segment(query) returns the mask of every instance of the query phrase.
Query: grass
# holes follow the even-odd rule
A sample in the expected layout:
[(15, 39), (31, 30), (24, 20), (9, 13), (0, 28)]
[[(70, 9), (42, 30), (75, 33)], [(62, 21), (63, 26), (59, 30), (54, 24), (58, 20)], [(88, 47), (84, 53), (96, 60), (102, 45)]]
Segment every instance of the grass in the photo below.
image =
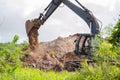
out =
[[(81, 63), (82, 67), (80, 70), (73, 72), (61, 71), (63, 72), (57, 72), (51, 71), (45, 72), (41, 70), (37, 69), (29, 68), (24, 68), (20, 66), (22, 66), (22, 62), (18, 59), (24, 56), (23, 54), (25, 54), (28, 52), (22, 52), (21, 49), (24, 46), (28, 44), (26, 43), (20, 44), (16, 44), (16, 42), (18, 38), (16, 35), (15, 37), (11, 43), (0, 44), (0, 80), (120, 80), (120, 49), (116, 47), (117, 48), (112, 48), (112, 45), (106, 41), (101, 41), (100, 45), (99, 43), (99, 48), (96, 49), (94, 56), (95, 63), (90, 65), (85, 61), (86, 62)], [(116, 64), (112, 65), (110, 62), (110, 60), (114, 61), (118, 63), (116, 66)]]
[(36, 69), (30, 68), (20, 68), (16, 69), (13, 73), (2, 73), (0, 76), (0, 80), (65, 80), (72, 75), (74, 74), (72, 73), (70, 73), (66, 71), (60, 72), (56, 72), (52, 71), (46, 72)]

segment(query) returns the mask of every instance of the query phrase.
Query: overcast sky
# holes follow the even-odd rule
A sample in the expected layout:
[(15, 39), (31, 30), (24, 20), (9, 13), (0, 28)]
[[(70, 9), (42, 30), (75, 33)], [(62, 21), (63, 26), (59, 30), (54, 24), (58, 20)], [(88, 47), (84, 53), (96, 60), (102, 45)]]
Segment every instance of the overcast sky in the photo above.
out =
[[(14, 35), (17, 34), (20, 38), (19, 42), (26, 41), (27, 41), (27, 38), (25, 30), (25, 21), (29, 19), (33, 19), (38, 17), (40, 12), (43, 12), (43, 9), (48, 5), (51, 0), (0, 0), (0, 42), (6, 42), (11, 41)], [(55, 39), (59, 36), (66, 36), (77, 33), (85, 33), (89, 32), (89, 29), (85, 22), (73, 12), (68, 8), (65, 5), (61, 4), (61, 5), (46, 22), (40, 29), (39, 32), (39, 41), (47, 41)], [(103, 24), (103, 28), (109, 24), (114, 23), (118, 17), (118, 16), (120, 13), (120, 0), (79, 0), (83, 5), (93, 12), (93, 13)], [(70, 0), (74, 3), (76, 2), (74, 0)]]

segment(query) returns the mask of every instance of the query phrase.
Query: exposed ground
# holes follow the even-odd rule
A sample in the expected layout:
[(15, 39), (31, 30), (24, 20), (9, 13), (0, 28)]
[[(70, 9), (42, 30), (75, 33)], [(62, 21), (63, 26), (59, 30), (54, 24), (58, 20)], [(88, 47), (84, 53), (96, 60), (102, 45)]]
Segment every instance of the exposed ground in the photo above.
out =
[[(68, 37), (62, 38), (64, 37), (59, 37), (56, 39), (52, 41), (47, 42), (43, 42), (39, 43), (38, 40), (38, 30), (41, 26), (41, 25), (40, 21), (36, 20), (27, 20), (26, 23), (26, 30), (29, 41), (30, 46), (29, 44), (28, 50), (29, 48), (30, 50), (30, 52), (25, 58), (21, 59), (23, 62), (27, 62), (27, 66), (33, 66), (31, 67), (42, 69), (47, 71), (49, 70), (53, 70), (60, 71), (65, 69), (71, 71), (75, 70), (75, 68), (80, 68), (80, 62), (86, 59), (89, 60), (89, 58), (88, 57), (84, 55), (76, 56), (74, 52), (75, 48), (75, 40), (78, 39), (78, 38), (80, 34), (77, 34), (71, 35)], [(83, 43), (84, 37), (82, 37), (82, 39), (80, 43), (80, 45)]]
[(78, 69), (81, 67), (80, 64), (81, 61), (87, 60), (89, 63), (91, 60), (88, 56), (84, 55), (82, 55), (76, 56), (74, 52), (75, 46), (75, 42), (74, 42), (79, 36), (79, 34), (75, 34), (64, 38), (63, 37), (59, 37), (56, 39), (52, 41), (46, 42), (40, 42), (39, 47), (40, 47), (39, 50), (40, 52), (42, 48), (42, 54), (44, 51), (45, 56), (43, 57), (42, 58), (40, 53), (35, 53), (31, 52), (23, 59), (22, 60), (23, 62), (27, 62), (27, 66), (30, 66), (35, 68), (42, 69), (46, 71), (51, 70), (59, 71), (64, 70), (73, 71), (77, 68)]

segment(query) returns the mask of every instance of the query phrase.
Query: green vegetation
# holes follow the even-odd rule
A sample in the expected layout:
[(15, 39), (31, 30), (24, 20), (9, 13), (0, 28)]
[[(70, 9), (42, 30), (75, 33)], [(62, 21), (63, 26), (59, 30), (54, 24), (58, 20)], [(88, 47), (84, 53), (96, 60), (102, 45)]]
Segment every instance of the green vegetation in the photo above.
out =
[[(91, 64), (88, 64), (87, 61), (81, 63), (82, 67), (80, 70), (76, 70), (75, 72), (66, 72), (68, 71), (57, 72), (51, 71), (45, 72), (41, 70), (30, 68), (24, 68), (22, 67), (22, 63), (20, 60), (20, 58), (24, 56), (24, 55), (28, 53), (28, 51), (26, 52), (22, 52), (21, 49), (29, 43), (25, 42), (21, 44), (16, 44), (19, 38), (16, 34), (15, 36), (11, 42), (7, 43), (0, 43), (0, 80), (120, 80), (120, 46), (119, 48), (120, 40), (120, 20), (118, 20), (117, 24), (113, 28), (111, 36), (106, 39), (107, 40), (102, 40), (98, 37), (96, 37), (95, 41), (93, 41), (94, 52), (93, 59), (95, 62)], [(52, 53), (55, 54), (57, 53), (53, 51)]]
[[(16, 35), (11, 43), (1, 44), (0, 45), (0, 80), (120, 80), (120, 55), (120, 51), (119, 47), (113, 49), (112, 46), (113, 48), (112, 44), (111, 44), (107, 41), (101, 40), (103, 41), (97, 40), (100, 41), (99, 48), (98, 50), (98, 47), (95, 51), (94, 57), (95, 63), (93, 64), (88, 65), (86, 61), (82, 63), (82, 67), (79, 71), (73, 72), (69, 72), (65, 71), (61, 72), (56, 72), (52, 71), (46, 72), (36, 69), (30, 68), (22, 68), (21, 65), (22, 63), (19, 58), (23, 57), (26, 52), (24, 54), (21, 50), (21, 48), (27, 44), (26, 42), (21, 44), (17, 44)], [(113, 63), (114, 61), (114, 65)]]
[[(2, 73), (6, 72), (4, 73), (8, 72), (6, 73), (10, 73), (14, 72), (14, 70), (20, 67), (21, 67), (21, 63), (20, 58), (23, 56), (20, 46), (16, 44), (17, 40), (18, 40), (18, 36), (15, 36), (11, 43), (7, 43), (3, 44), (2, 42), (0, 45), (0, 72)], [(22, 44), (21, 45), (22, 47)]]
[(118, 19), (118, 20), (114, 27), (113, 28), (110, 38), (109, 42), (113, 44), (115, 46), (119, 46), (120, 48), (120, 19)]
[(27, 68), (19, 68), (17, 69), (11, 74), (10, 73), (8, 74), (9, 73), (4, 73), (0, 75), (0, 80), (64, 80), (72, 74), (66, 71), (60, 72), (58, 73), (53, 71), (45, 72), (42, 71), (37, 69)]
[[(112, 48), (111, 50), (112, 46), (110, 43), (109, 43), (105, 41), (104, 41), (100, 44), (99, 48), (100, 47), (97, 51), (96, 49), (96, 54), (95, 52), (94, 57), (95, 63), (93, 64), (88, 65), (88, 63), (87, 62), (83, 62), (82, 65), (82, 66), (81, 70), (76, 72), (73, 76), (69, 77), (68, 80), (120, 80), (120, 55), (118, 54), (117, 54), (116, 50), (118, 50), (117, 48), (113, 50)], [(119, 52), (120, 54), (120, 49)]]
[(22, 52), (21, 49), (28, 44), (25, 42), (21, 44), (16, 44), (19, 38), (16, 34), (15, 37), (13, 39), (11, 43), (0, 43), (0, 80), (65, 80), (68, 76), (72, 76), (70, 75), (72, 74), (66, 71), (60, 72), (56, 72), (52, 71), (46, 72), (36, 69), (30, 68), (22, 68), (22, 61), (21, 63), (20, 58), (24, 56), (27, 52)]

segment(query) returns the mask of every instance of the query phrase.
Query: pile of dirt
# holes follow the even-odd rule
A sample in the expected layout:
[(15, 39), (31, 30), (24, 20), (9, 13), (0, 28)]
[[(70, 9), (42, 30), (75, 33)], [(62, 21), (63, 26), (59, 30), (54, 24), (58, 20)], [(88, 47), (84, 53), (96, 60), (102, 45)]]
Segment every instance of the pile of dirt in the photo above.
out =
[(45, 53), (54, 54), (55, 54), (59, 57), (60, 57), (65, 54), (69, 52), (73, 52), (75, 49), (75, 41), (79, 36), (81, 34), (73, 34), (75, 35), (71, 35), (68, 37), (62, 38), (64, 37), (59, 37), (56, 39), (52, 41), (48, 42), (42, 42), (40, 43), (40, 47), (42, 47), (45, 52)]
[[(71, 35), (68, 37), (62, 38), (64, 37), (59, 37), (56, 39), (52, 41), (48, 42), (43, 42), (39, 43), (38, 40), (38, 29), (41, 27), (42, 23), (40, 20), (36, 19), (32, 20), (27, 20), (26, 23), (26, 31), (29, 41), (29, 45), (30, 43), (29, 47), (22, 49), (24, 50), (28, 48), (29, 50), (30, 48), (30, 53), (20, 60), (27, 63), (26, 67), (27, 66), (32, 66), (32, 67), (45, 70), (45, 71), (52, 70), (60, 71), (65, 69), (66, 70), (72, 71), (76, 69), (74, 68), (80, 68), (80, 62), (84, 59), (88, 59), (87, 57), (81, 56), (76, 56), (74, 52), (75, 48), (75, 44), (76, 38), (77, 40), (80, 36), (80, 34)], [(85, 41), (82, 41), (85, 39), (84, 35), (81, 40), (79, 45), (83, 45), (81, 44)], [(81, 50), (81, 47), (80, 48)]]
[[(73, 71), (77, 68), (78, 69), (81, 67), (80, 64), (81, 61), (86, 60), (90, 61), (90, 58), (88, 56), (84, 55), (82, 55), (76, 56), (74, 52), (75, 47), (75, 43), (74, 41), (78, 38), (80, 34), (73, 34), (75, 35), (71, 35), (68, 37), (62, 38), (64, 37), (59, 37), (56, 39), (52, 41), (46, 42), (41, 42), (39, 45), (39, 49), (38, 47), (39, 51), (38, 49), (39, 52), (35, 52), (37, 53), (31, 51), (27, 56), (20, 60), (22, 60), (22, 61), (27, 63), (26, 67), (27, 66), (32, 67), (44, 70), (46, 71), (51, 70), (59, 71), (64, 70)], [(42, 50), (42, 54), (44, 51), (44, 56), (41, 57), (41, 54), (38, 53), (41, 53)]]

